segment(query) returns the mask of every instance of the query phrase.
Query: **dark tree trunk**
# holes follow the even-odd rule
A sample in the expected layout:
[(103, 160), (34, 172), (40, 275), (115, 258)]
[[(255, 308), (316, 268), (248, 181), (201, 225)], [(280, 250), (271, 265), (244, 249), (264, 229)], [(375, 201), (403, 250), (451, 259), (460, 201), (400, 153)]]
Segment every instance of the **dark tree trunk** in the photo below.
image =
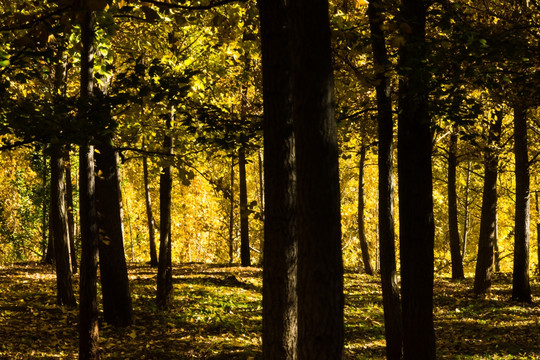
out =
[(292, 67), (291, 71), (297, 178), (298, 295), (298, 359), (341, 359), (343, 355), (344, 330), (343, 315), (344, 298), (343, 293), (343, 268), (341, 246), (340, 203), (337, 137), (334, 110), (333, 74), (332, 67), (328, 5), (328, 0), (295, 0), (290, 2), (289, 23), (291, 37)]
[(241, 147), (239, 150), (239, 174), (240, 194), (239, 192), (240, 200), (240, 217), (241, 257), (241, 266), (251, 266), (249, 236), (249, 213), (247, 197), (246, 161), (245, 147)]
[(365, 273), (369, 275), (373, 275), (373, 271), (371, 265), (368, 245), (365, 232), (364, 209), (365, 209), (364, 194), (364, 172), (366, 153), (366, 147), (362, 144), (360, 151), (359, 171), (358, 194), (358, 228), (360, 245), (362, 260), (364, 267)]
[(514, 110), (514, 141), (515, 163), (516, 194), (515, 215), (515, 240), (514, 253), (512, 299), (519, 301), (528, 302), (532, 302), (529, 275), (529, 253), (530, 223), (530, 187), (527, 130), (527, 120), (526, 109), (521, 107), (516, 107)]
[(470, 187), (471, 165), (471, 160), (468, 161), (467, 172), (465, 190), (464, 214), (463, 229), (463, 237), (462, 256), (462, 260), (465, 260), (467, 251), (468, 240), (469, 216), (469, 204), (470, 206), (469, 199)]
[(498, 232), (498, 216), (499, 215), (495, 214), (495, 229), (493, 242), (494, 244), (494, 268), (495, 272), (499, 272), (500, 270), (500, 257), (499, 244), (498, 239), (499, 241)]
[(152, 210), (151, 203), (150, 188), (149, 184), (148, 161), (147, 157), (143, 155), (143, 176), (145, 192), (145, 202), (146, 206), (147, 220), (149, 235), (150, 259), (150, 265), (153, 267), (158, 267), (158, 262), (155, 239), (155, 223)]
[[(99, 260), (104, 320), (113, 326), (122, 327), (132, 325), (132, 306), (124, 247), (124, 239), (121, 208), (121, 195), (118, 171), (118, 156), (113, 147), (111, 137), (108, 135), (101, 138), (96, 153), (96, 167), (99, 174), (96, 178), (96, 201), (98, 217), (99, 241)], [(105, 109), (104, 113), (108, 113), (109, 109)]]
[(45, 256), (43, 260), (44, 264), (54, 264), (55, 260), (54, 252), (54, 239), (50, 230), (50, 227), (52, 222), (50, 208), (49, 211), (48, 217), (49, 223), (49, 228), (47, 240), (47, 247)]
[(55, 144), (51, 146), (51, 191), (50, 204), (51, 220), (50, 229), (51, 235), (54, 240), (54, 245), (56, 264), (57, 288), (57, 304), (72, 307), (77, 306), (72, 284), (72, 274), (70, 254), (69, 232), (67, 211), (65, 199), (65, 171), (61, 144)]
[(434, 222), (433, 213), (431, 153), (432, 151), (432, 140), (428, 110), (428, 83), (430, 75), (425, 65), (426, 52), (425, 29), (427, 2), (420, 0), (403, 0), (400, 12), (402, 23), (408, 26), (402, 26), (405, 43), (400, 49), (399, 68), (402, 73), (399, 92), (398, 143), (399, 207), (400, 215), (400, 239), (403, 335), (404, 360), (418, 360), (435, 359), (435, 339), (433, 323)]
[(73, 209), (74, 209), (72, 180), (71, 171), (70, 151), (66, 149), (63, 154), (66, 174), (66, 201), (68, 221), (69, 239), (70, 245), (71, 267), (73, 273), (77, 273), (78, 262), (77, 261), (77, 256), (75, 240), (75, 225)]
[(494, 258), (493, 254), (497, 228), (496, 224), (497, 220), (497, 187), (498, 165), (499, 157), (495, 148), (499, 143), (502, 124), (502, 113), (498, 113), (495, 123), (490, 125), (488, 137), (488, 146), (485, 151), (484, 156), (484, 178), (483, 195), (478, 246), (478, 251), (473, 292), (478, 295), (482, 295), (489, 291), (491, 286), (491, 282), (494, 265)]
[[(157, 296), (156, 300), (159, 308), (168, 308), (170, 304), (173, 286), (172, 279), (172, 256), (171, 219), (172, 185), (172, 167), (171, 163), (173, 154), (173, 146), (172, 137), (167, 133), (164, 138), (164, 151), (170, 157), (166, 159), (167, 164), (162, 167), (160, 177), (160, 238), (159, 259), (157, 281)], [(168, 117), (166, 125), (167, 131), (171, 128), (172, 119)], [(171, 117), (173, 116), (173, 112), (171, 112)]]
[(229, 265), (232, 265), (234, 260), (234, 180), (235, 176), (234, 167), (234, 157), (232, 157), (231, 160), (230, 184), (229, 201), (230, 205), (229, 212), (229, 226), (228, 230), (229, 234), (228, 244), (229, 248)]
[(50, 253), (51, 249), (48, 248), (52, 246), (48, 236), (49, 232), (49, 206), (50, 200), (48, 196), (46, 196), (51, 194), (47, 193), (47, 189), (50, 189), (48, 178), (49, 174), (48, 161), (47, 162), (48, 157), (44, 146), (42, 155), (43, 159), (42, 166), (42, 184), (43, 188), (42, 205), (41, 231), (42, 239), (41, 238), (42, 244), (43, 254), (42, 261), (48, 264), (52, 264), (53, 259)]
[[(81, 248), (80, 291), (79, 342), (79, 360), (85, 360), (99, 359), (99, 339), (97, 297), (98, 236), (97, 217), (95, 198), (94, 149), (90, 144), (90, 139), (80, 147), (79, 167), (80, 173), (79, 180), (80, 200)], [(93, 91), (93, 65), (95, 32), (94, 34), (95, 12), (83, 9), (81, 13), (81, 38), (82, 42), (81, 59), (81, 87), (80, 92), (81, 102), (80, 117), (86, 123), (90, 121), (89, 116), (91, 102), (90, 98)]]
[(295, 220), (296, 196), (295, 157), (291, 93), (289, 78), (291, 70), (290, 58), (291, 54), (287, 22), (287, 10), (284, 2), (269, 0), (258, 0), (261, 26), (264, 115), (263, 121), (264, 131), (264, 193), (265, 197), (263, 271), (263, 358), (270, 360), (297, 360), (297, 299), (296, 292), (297, 270), (296, 262), (297, 254), (297, 244), (295, 234)]
[(456, 169), (457, 171), (457, 144), (458, 138), (456, 130), (452, 130), (450, 137), (450, 141), (448, 155), (448, 180), (447, 184), (448, 188), (448, 221), (450, 246), (452, 269), (452, 280), (459, 280), (464, 279), (463, 261), (461, 255), (458, 219), (457, 204)]
[(379, 138), (378, 157), (379, 183), (378, 182), (379, 195), (378, 216), (379, 252), (378, 257), (380, 266), (384, 313), (386, 344), (386, 352), (388, 360), (400, 360), (402, 356), (402, 330), (401, 309), (395, 257), (394, 204), (393, 198), (394, 194), (393, 183), (393, 149), (394, 123), (392, 117), (392, 105), (390, 80), (386, 75), (386, 70), (390, 66), (385, 45), (385, 35), (382, 29), (384, 23), (383, 4), (381, 0), (369, 1), (367, 13), (369, 17), (374, 66), (381, 69), (376, 75), (378, 82), (376, 86), (378, 131)]

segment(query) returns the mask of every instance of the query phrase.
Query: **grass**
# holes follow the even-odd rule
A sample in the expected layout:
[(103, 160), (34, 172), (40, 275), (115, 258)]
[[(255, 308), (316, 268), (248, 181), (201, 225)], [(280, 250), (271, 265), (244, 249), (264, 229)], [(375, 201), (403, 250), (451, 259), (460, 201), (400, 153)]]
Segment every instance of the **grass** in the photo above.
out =
[[(197, 264), (185, 264), (174, 267), (174, 299), (172, 308), (168, 311), (157, 310), (154, 302), (156, 270), (145, 265), (130, 265), (130, 275), (134, 312), (134, 325), (119, 330), (102, 323), (100, 327), (100, 346), (103, 359), (235, 359), (250, 360), (261, 359), (261, 269)], [(496, 274), (490, 295), (484, 300), (471, 296), (472, 279), (456, 282), (438, 276), (435, 281), (435, 328), (437, 339), (437, 358), (445, 359), (540, 359), (540, 286), (537, 277), (532, 280), (533, 304), (520, 304), (510, 300), (511, 278), (505, 274)], [(53, 268), (33, 263), (26, 263), (0, 268), (0, 359), (72, 359), (77, 357), (77, 311), (55, 306), (55, 277)], [(384, 326), (379, 278), (347, 271), (345, 278), (346, 295), (345, 300), (345, 359), (384, 359)], [(75, 276), (75, 287), (79, 282)]]

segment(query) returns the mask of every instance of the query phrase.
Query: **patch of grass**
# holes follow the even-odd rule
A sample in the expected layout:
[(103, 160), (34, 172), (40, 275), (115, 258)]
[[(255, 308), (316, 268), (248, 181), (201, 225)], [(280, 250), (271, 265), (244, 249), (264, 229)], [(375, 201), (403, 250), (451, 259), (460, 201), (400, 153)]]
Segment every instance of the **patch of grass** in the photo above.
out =
[[(260, 268), (245, 268), (198, 264), (174, 266), (174, 298), (172, 308), (165, 312), (155, 307), (156, 270), (145, 265), (131, 265), (129, 269), (134, 310), (134, 324), (130, 328), (119, 329), (100, 323), (100, 346), (103, 359), (233, 359), (261, 359), (261, 305), (262, 273)], [(435, 281), (435, 324), (438, 358), (471, 360), (490, 359), (540, 359), (540, 306), (540, 286), (537, 277), (532, 280), (534, 299), (533, 305), (516, 303), (510, 300), (511, 278), (507, 275), (499, 274), (495, 277), (491, 294), (484, 300), (471, 295), (472, 279), (455, 282), (438, 276)], [(26, 263), (0, 269), (0, 359), (72, 359), (77, 357), (78, 341), (77, 327), (78, 317), (77, 311), (56, 306), (54, 268), (38, 264)], [(385, 359), (384, 323), (379, 277), (347, 272), (345, 276), (345, 353), (346, 359)], [(75, 290), (79, 281), (75, 276)]]

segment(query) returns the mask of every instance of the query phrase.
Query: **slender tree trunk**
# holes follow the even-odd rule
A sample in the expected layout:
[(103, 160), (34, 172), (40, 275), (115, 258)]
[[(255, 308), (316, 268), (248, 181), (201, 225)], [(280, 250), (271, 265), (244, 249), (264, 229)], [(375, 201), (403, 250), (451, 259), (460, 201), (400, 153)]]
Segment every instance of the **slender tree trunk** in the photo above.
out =
[(42, 166), (42, 184), (43, 188), (42, 205), (41, 231), (42, 239), (41, 238), (42, 243), (41, 246), (43, 250), (43, 256), (42, 260), (44, 263), (51, 264), (52, 262), (52, 257), (50, 257), (49, 250), (50, 243), (48, 234), (49, 222), (49, 205), (50, 201), (47, 196), (48, 194), (47, 190), (51, 188), (48, 183), (48, 178), (49, 172), (47, 159), (48, 157), (46, 154), (45, 146), (43, 146), (42, 155), (43, 159)]
[(54, 239), (50, 230), (51, 222), (52, 224), (51, 217), (51, 213), (49, 208), (48, 221), (49, 219), (49, 229), (47, 239), (47, 248), (45, 256), (43, 262), (46, 264), (51, 264), (51, 265), (55, 263), (54, 248)]
[(241, 265), (245, 267), (247, 266), (251, 266), (249, 236), (249, 213), (247, 195), (246, 163), (245, 147), (241, 147), (239, 150), (239, 163), (240, 203), (240, 219), (241, 255)]
[(499, 215), (495, 214), (495, 223), (494, 244), (494, 268), (495, 272), (499, 272), (500, 270), (500, 256), (499, 245), (498, 239), (499, 241), (498, 232), (498, 216)]
[[(90, 360), (99, 359), (99, 338), (97, 300), (98, 235), (95, 195), (94, 149), (89, 140), (80, 146), (79, 168), (80, 174), (79, 180), (80, 198), (81, 246), (80, 294), (79, 339), (79, 360)], [(81, 59), (81, 87), (80, 92), (81, 102), (80, 117), (86, 123), (90, 121), (89, 115), (90, 111), (90, 98), (93, 92), (93, 64), (95, 31), (94, 33), (95, 15), (93, 11), (82, 9), (81, 14), (81, 38), (82, 42)]]
[(297, 360), (297, 297), (296, 293), (297, 277), (297, 243), (295, 233), (296, 186), (294, 138), (290, 83), (289, 79), (291, 70), (290, 57), (291, 52), (288, 31), (286, 6), (284, 2), (269, 0), (258, 0), (261, 27), (264, 114), (263, 118), (264, 136), (264, 193), (265, 199), (263, 269), (263, 358), (269, 360)]
[(469, 204), (470, 206), (469, 199), (470, 188), (471, 166), (471, 160), (468, 161), (467, 170), (465, 192), (464, 216), (463, 229), (463, 235), (462, 258), (463, 262), (466, 257), (466, 253), (468, 243), (469, 213)]
[[(172, 137), (167, 134), (164, 138), (164, 152), (169, 155), (168, 163), (162, 167), (160, 177), (160, 238), (159, 259), (157, 281), (157, 305), (161, 308), (168, 308), (170, 304), (173, 286), (172, 279), (172, 253), (171, 220), (172, 184), (172, 166), (170, 162), (173, 155), (173, 144)], [(174, 115), (174, 111), (171, 111), (171, 116), (167, 120), (166, 126), (167, 130), (171, 129), (172, 118)]]
[(528, 302), (532, 302), (529, 275), (529, 249), (530, 227), (530, 187), (527, 130), (527, 118), (526, 109), (521, 107), (514, 107), (514, 140), (515, 162), (516, 195), (515, 214), (515, 236), (513, 278), (512, 299), (519, 301)]
[(362, 260), (366, 274), (373, 275), (373, 271), (371, 265), (368, 245), (365, 232), (364, 209), (365, 209), (364, 196), (364, 173), (366, 153), (366, 147), (362, 144), (360, 151), (359, 171), (358, 194), (358, 225), (359, 237)]
[(73, 194), (72, 175), (71, 169), (70, 150), (66, 148), (63, 154), (66, 174), (66, 198), (65, 200), (67, 208), (67, 212), (68, 222), (71, 264), (72, 272), (77, 273), (78, 262), (77, 261), (77, 256), (75, 240), (75, 225), (73, 209), (74, 209)]
[(474, 285), (473, 292), (478, 295), (482, 295), (488, 292), (491, 286), (491, 281), (494, 268), (494, 258), (493, 254), (497, 228), (496, 226), (497, 212), (497, 187), (498, 165), (499, 157), (494, 148), (499, 143), (502, 124), (503, 113), (498, 113), (495, 123), (490, 125), (488, 137), (488, 147), (485, 151), (484, 158), (484, 181), (479, 240)]
[(302, 360), (313, 359), (341, 359), (343, 355), (344, 327), (343, 320), (343, 268), (341, 246), (340, 203), (337, 139), (335, 122), (333, 82), (328, 5), (328, 0), (294, 0), (290, 2), (289, 23), (291, 37), (292, 67), (291, 71), (297, 178), (298, 295), (298, 358)]
[(452, 268), (452, 280), (459, 280), (464, 279), (463, 261), (461, 255), (459, 231), (457, 205), (457, 190), (456, 181), (457, 159), (457, 143), (458, 139), (457, 132), (453, 128), (450, 138), (448, 157), (448, 180), (447, 184), (448, 188), (448, 220), (451, 258)]
[(50, 202), (51, 220), (50, 229), (54, 244), (56, 264), (57, 286), (57, 304), (72, 307), (77, 306), (72, 284), (72, 275), (70, 254), (69, 231), (66, 205), (65, 200), (65, 171), (61, 144), (55, 144), (51, 146), (51, 195)]
[(229, 259), (229, 265), (232, 265), (234, 260), (234, 180), (235, 176), (234, 169), (234, 157), (232, 157), (231, 160), (230, 184), (229, 203), (230, 201), (229, 218)]
[(379, 242), (377, 258), (380, 266), (385, 325), (386, 345), (386, 352), (388, 360), (400, 360), (402, 356), (403, 337), (402, 332), (401, 308), (397, 275), (395, 255), (395, 244), (393, 186), (393, 149), (394, 123), (392, 117), (392, 107), (390, 79), (386, 77), (386, 69), (390, 66), (385, 45), (385, 35), (382, 29), (384, 22), (383, 5), (381, 0), (373, 0), (368, 4), (368, 13), (374, 62), (374, 67), (382, 69), (377, 73), (376, 98), (377, 96), (379, 146), (378, 157), (379, 183), (378, 226)]
[(428, 109), (428, 83), (430, 75), (425, 64), (426, 53), (425, 32), (427, 2), (420, 0), (403, 0), (400, 11), (401, 21), (408, 26), (402, 32), (406, 42), (399, 50), (399, 67), (403, 73), (400, 80), (398, 130), (398, 156), (401, 270), (404, 360), (420, 360), (435, 359), (435, 339), (433, 323), (433, 282), (434, 260), (434, 232), (431, 155), (432, 149), (432, 139)]
[(155, 223), (152, 210), (151, 203), (151, 199), (149, 182), (148, 161), (147, 156), (143, 156), (143, 176), (145, 192), (145, 202), (146, 206), (147, 220), (149, 235), (150, 257), (150, 264), (153, 268), (158, 266), (158, 261), (156, 249), (155, 236)]
[[(123, 327), (131, 325), (132, 321), (132, 305), (124, 247), (124, 239), (121, 208), (121, 195), (118, 171), (118, 156), (113, 147), (111, 136), (107, 135), (100, 139), (95, 161), (99, 174), (96, 178), (96, 198), (99, 232), (99, 259), (104, 321), (114, 326)], [(104, 109), (104, 113), (109, 113), (109, 109)]]

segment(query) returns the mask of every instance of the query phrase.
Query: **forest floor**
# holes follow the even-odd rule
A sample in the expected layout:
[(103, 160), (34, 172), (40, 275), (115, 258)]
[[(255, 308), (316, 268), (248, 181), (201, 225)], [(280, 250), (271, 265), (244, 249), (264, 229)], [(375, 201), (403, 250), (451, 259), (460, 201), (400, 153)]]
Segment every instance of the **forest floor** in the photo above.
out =
[[(134, 325), (128, 328), (118, 329), (100, 323), (100, 346), (103, 359), (232, 359), (253, 360), (261, 358), (261, 269), (195, 264), (174, 266), (174, 301), (170, 311), (157, 310), (154, 303), (156, 270), (147, 265), (130, 265), (130, 274), (134, 312)], [(510, 300), (511, 276), (507, 274), (496, 274), (491, 294), (485, 300), (471, 296), (472, 279), (452, 283), (448, 278), (438, 277), (435, 281), (435, 325), (438, 359), (540, 359), (540, 285), (538, 276), (533, 278), (533, 304), (520, 304)], [(32, 263), (0, 267), (0, 359), (77, 359), (77, 311), (55, 305), (55, 276), (53, 267)], [(347, 271), (345, 278), (346, 359), (384, 359), (384, 325), (379, 278)], [(78, 275), (74, 285), (78, 287)]]

